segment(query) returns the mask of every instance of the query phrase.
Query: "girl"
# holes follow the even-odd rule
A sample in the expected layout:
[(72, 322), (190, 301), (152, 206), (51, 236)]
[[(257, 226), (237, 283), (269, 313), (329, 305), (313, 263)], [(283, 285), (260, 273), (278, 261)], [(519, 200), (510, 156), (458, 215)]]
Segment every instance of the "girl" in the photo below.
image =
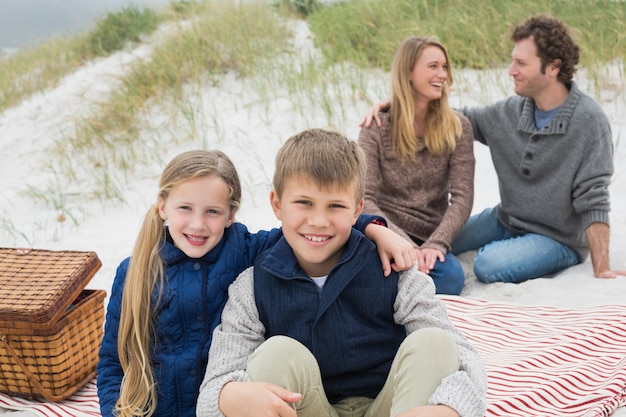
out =
[(459, 295), (464, 285), (464, 273), (458, 260), (449, 252), (451, 243), (468, 219), (473, 203), (474, 161), (472, 128), (467, 118), (449, 108), (447, 92), (453, 80), (446, 50), (435, 37), (411, 37), (404, 40), (396, 52), (392, 68), (392, 101), (388, 111), (379, 113), (382, 125), (361, 129), (358, 142), (367, 156), (367, 167), (364, 212), (384, 216), (392, 230), (414, 243), (420, 271), (431, 275), (438, 293)]
[[(131, 257), (123, 260), (117, 270), (107, 311), (104, 336), (100, 352), (97, 383), (102, 416), (195, 416), (195, 406), (199, 388), (206, 367), (213, 331), (219, 322), (226, 301), (228, 286), (243, 270), (250, 266), (257, 255), (274, 244), (282, 235), (280, 228), (251, 234), (245, 226), (234, 221), (241, 201), (241, 187), (236, 169), (228, 157), (220, 151), (198, 151), (181, 153), (167, 165), (160, 179), (158, 198), (146, 215)], [(397, 256), (395, 269), (412, 266), (411, 248), (399, 246), (394, 234), (382, 226), (369, 226), (368, 235), (386, 247), (392, 248), (383, 256)], [(365, 227), (373, 217), (362, 216), (359, 225)]]

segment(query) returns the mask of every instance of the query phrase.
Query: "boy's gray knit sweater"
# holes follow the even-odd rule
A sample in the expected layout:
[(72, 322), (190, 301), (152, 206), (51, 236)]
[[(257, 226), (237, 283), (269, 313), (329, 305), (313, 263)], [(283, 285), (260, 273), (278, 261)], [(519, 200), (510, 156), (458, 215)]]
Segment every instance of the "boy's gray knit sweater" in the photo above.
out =
[[(394, 307), (394, 316), (398, 324), (404, 325), (408, 333), (424, 328), (437, 327), (449, 332), (455, 340), (459, 353), (460, 369), (444, 379), (429, 400), (429, 404), (445, 404), (456, 410), (463, 417), (483, 417), (486, 407), (486, 398), (487, 378), (483, 362), (475, 349), (458, 329), (456, 329), (448, 317), (444, 303), (435, 296), (435, 288), (431, 279), (414, 267), (399, 274), (398, 291)], [(258, 316), (255, 300), (253, 280), (253, 268), (249, 268), (241, 274), (229, 288), (229, 299), (223, 312), (221, 324), (216, 328), (209, 354), (209, 361), (206, 374), (200, 390), (197, 406), (197, 417), (224, 417), (218, 406), (218, 400), (221, 389), (227, 383), (233, 381), (251, 381), (245, 370), (248, 356), (264, 341), (265, 329)]]
[(554, 239), (575, 249), (582, 263), (588, 254), (588, 246), (584, 231), (593, 222), (609, 223), (610, 204), (608, 187), (613, 173), (613, 146), (611, 129), (608, 119), (597, 102), (582, 92), (573, 81), (567, 99), (547, 126), (539, 130), (535, 127), (534, 116), (535, 104), (532, 99), (517, 96), (513, 96), (489, 106), (462, 110), (472, 123), (475, 139), (489, 146), (499, 183), (501, 201), (498, 211), (498, 217), (505, 226), (515, 231), (537, 233)]

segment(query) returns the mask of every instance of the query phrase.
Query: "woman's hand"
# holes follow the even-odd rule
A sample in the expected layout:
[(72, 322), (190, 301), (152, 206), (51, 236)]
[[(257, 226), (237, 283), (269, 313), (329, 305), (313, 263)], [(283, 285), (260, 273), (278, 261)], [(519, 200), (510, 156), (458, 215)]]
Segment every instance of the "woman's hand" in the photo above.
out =
[(444, 263), (445, 257), (442, 251), (436, 249), (428, 248), (421, 248), (415, 249), (418, 265), (418, 270), (424, 273), (429, 274), (434, 267), (437, 260)]

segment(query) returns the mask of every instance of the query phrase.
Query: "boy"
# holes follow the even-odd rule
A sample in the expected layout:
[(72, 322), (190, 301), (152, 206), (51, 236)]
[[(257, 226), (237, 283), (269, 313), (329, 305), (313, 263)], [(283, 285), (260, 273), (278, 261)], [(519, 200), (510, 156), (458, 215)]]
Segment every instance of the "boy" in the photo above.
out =
[(271, 416), (296, 417), (392, 416), (417, 415), (440, 416), (483, 416), (485, 411), (486, 374), (481, 359), (466, 339), (449, 321), (443, 304), (435, 298), (435, 290), (432, 279), (414, 269), (385, 278), (374, 245), (352, 227), (363, 207), (364, 156), (356, 143), (339, 134), (319, 129), (311, 129), (292, 136), (278, 153), (270, 200), (274, 213), (282, 223), (283, 238), (255, 261), (255, 265), (242, 273), (229, 289), (229, 299), (223, 313), (221, 325), (215, 331), (205, 378), (200, 389), (197, 416), (257, 417)]

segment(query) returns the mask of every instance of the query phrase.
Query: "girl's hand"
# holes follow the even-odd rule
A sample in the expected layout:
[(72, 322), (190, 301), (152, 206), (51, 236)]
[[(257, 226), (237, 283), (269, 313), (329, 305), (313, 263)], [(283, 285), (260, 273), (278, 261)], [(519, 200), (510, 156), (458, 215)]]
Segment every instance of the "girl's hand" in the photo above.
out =
[(288, 404), (302, 400), (302, 394), (292, 392), (274, 384), (258, 382), (229, 382), (222, 389), (219, 398), (219, 407), (223, 414), (228, 417), (297, 417), (295, 410)]

